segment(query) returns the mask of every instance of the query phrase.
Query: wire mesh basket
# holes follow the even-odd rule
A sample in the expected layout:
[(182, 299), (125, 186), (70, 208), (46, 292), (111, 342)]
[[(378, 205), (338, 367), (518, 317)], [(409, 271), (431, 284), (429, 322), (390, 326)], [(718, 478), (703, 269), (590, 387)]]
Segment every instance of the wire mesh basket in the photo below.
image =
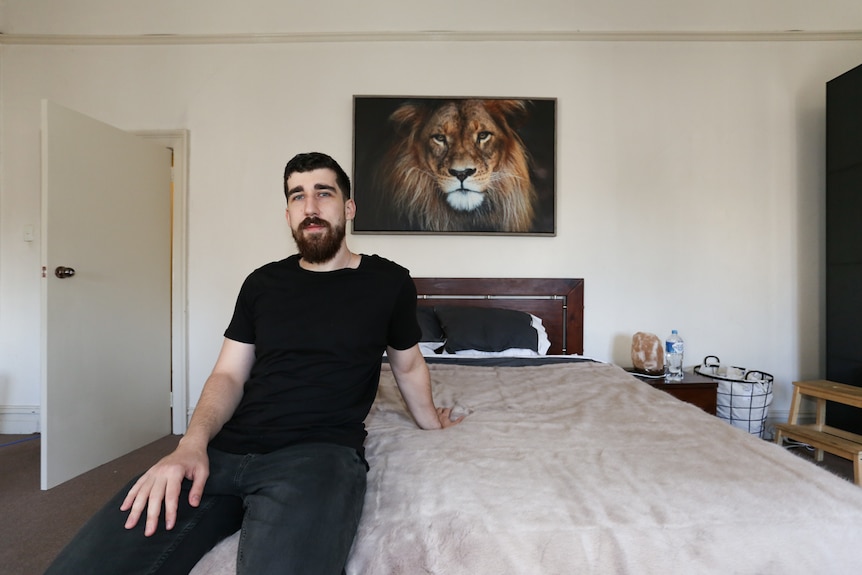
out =
[(718, 383), (716, 415), (736, 427), (763, 438), (768, 409), (773, 399), (773, 376), (765, 372), (733, 366), (723, 366), (717, 356), (706, 356), (701, 365), (694, 367), (695, 373), (711, 378)]

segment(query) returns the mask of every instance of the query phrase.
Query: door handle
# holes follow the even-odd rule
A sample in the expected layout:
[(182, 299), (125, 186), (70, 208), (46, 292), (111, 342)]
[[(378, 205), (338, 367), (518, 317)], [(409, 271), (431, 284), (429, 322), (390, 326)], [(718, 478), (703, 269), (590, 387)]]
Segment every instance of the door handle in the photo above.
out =
[(57, 278), (62, 279), (71, 277), (75, 275), (75, 270), (72, 268), (63, 266), (59, 266), (55, 268), (54, 274)]

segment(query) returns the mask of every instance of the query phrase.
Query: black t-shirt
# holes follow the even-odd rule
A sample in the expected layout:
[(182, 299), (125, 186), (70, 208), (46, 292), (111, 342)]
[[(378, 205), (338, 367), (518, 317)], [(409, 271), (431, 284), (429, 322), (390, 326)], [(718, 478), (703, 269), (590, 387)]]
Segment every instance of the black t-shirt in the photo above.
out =
[(416, 317), (416, 289), (406, 269), (382, 257), (363, 255), (357, 270), (348, 268), (327, 272), (312, 272), (299, 267), (299, 256), (295, 256), (263, 266), (250, 274), (240, 290), (233, 317), (225, 333), (226, 338), (255, 345), (255, 360), (241, 400), (234, 414), (210, 443), (214, 448), (231, 453), (266, 453), (292, 444), (312, 442), (332, 443), (353, 447), (362, 455), (366, 432), (363, 422), (373, 402), (379, 381), (382, 355), (387, 345), (405, 350), (418, 342), (421, 334)]

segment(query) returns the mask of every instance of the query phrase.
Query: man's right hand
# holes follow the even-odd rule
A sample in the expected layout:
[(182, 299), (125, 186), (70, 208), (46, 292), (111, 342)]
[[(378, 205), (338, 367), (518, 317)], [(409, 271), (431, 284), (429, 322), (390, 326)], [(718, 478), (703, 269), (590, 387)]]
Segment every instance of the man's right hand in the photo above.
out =
[(185, 434), (174, 451), (150, 468), (132, 487), (120, 507), (121, 511), (130, 511), (125, 525), (126, 529), (134, 529), (146, 509), (145, 535), (149, 537), (156, 532), (163, 503), (165, 508), (165, 528), (170, 531), (175, 525), (179, 500), (183, 479), (192, 480), (192, 485), (189, 495), (189, 503), (193, 508), (199, 505), (209, 473), (209, 461), (206, 446), (235, 410), (243, 394), (244, 382), (248, 379), (255, 356), (255, 346), (225, 338), (222, 348), (212, 373), (206, 381)]
[(206, 481), (209, 474), (209, 462), (205, 447), (185, 445), (181, 441), (177, 448), (154, 465), (134, 484), (121, 505), (121, 511), (130, 511), (125, 525), (125, 529), (132, 529), (138, 522), (142, 514), (146, 510), (145, 536), (149, 537), (156, 532), (163, 502), (165, 507), (165, 526), (168, 531), (175, 526), (182, 481), (187, 478), (193, 482), (189, 495), (189, 504), (196, 508), (200, 503)]

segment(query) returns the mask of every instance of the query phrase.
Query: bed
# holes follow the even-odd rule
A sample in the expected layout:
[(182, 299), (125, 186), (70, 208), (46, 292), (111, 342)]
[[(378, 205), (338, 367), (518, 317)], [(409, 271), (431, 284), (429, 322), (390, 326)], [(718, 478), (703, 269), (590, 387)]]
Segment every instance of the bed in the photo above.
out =
[[(583, 358), (583, 279), (484, 279), (420, 278), (416, 280), (420, 309), (471, 308), (518, 310), (540, 319), (550, 345), (545, 354), (471, 354), (439, 348), (428, 356), (436, 402), (467, 415), (462, 424), (442, 432), (421, 431), (412, 423), (385, 362), (377, 399), (367, 419), (367, 457), (371, 466), (364, 512), (347, 567), (347, 575), (484, 574), (500, 575), (721, 573), (770, 574), (857, 573), (862, 562), (862, 489), (772, 444), (748, 434), (631, 376), (618, 366)], [(224, 540), (198, 563), (193, 575), (233, 575), (238, 536)]]

